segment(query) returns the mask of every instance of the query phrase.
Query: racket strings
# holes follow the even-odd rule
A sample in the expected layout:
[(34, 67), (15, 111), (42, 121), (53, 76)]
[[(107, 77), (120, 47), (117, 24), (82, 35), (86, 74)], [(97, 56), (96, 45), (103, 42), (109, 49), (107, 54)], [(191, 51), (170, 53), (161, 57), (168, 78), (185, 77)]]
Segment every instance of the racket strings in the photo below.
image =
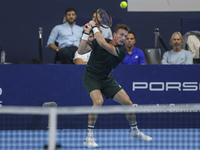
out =
[(100, 10), (99, 10), (97, 18), (99, 22), (102, 26), (105, 26), (110, 27), (112, 24), (112, 19), (110, 15), (106, 10), (102, 9)]

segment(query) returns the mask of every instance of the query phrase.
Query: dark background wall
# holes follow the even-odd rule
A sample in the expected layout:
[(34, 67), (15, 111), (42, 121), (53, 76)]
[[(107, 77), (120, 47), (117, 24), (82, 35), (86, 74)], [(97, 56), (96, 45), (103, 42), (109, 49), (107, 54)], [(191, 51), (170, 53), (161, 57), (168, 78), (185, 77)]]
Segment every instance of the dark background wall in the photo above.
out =
[[(0, 0), (0, 41), (4, 50), (6, 51), (6, 61), (16, 64), (29, 62), (32, 59), (36, 59), (39, 57), (38, 30), (39, 27), (43, 27), (43, 55), (45, 63), (53, 63), (54, 52), (46, 47), (47, 40), (52, 28), (56, 25), (61, 23), (65, 10), (69, 7), (74, 7), (78, 13), (77, 24), (82, 26), (90, 20), (92, 15), (93, 11), (101, 7), (108, 9), (111, 14), (113, 18), (114, 24), (112, 30), (117, 23), (123, 23), (129, 25), (131, 29), (135, 32), (137, 37), (137, 41), (136, 46), (142, 48), (154, 48), (155, 44), (155, 39), (154, 28), (160, 28), (160, 33), (166, 45), (170, 48), (168, 43), (172, 33), (176, 31), (182, 31), (181, 26), (181, 18), (196, 18), (200, 17), (200, 12), (127, 12), (127, 9), (122, 9), (118, 6), (121, 0), (99, 0), (101, 1), (93, 0), (15, 0), (17, 1), (9, 0)], [(160, 43), (160, 47), (163, 53), (164, 49)]]

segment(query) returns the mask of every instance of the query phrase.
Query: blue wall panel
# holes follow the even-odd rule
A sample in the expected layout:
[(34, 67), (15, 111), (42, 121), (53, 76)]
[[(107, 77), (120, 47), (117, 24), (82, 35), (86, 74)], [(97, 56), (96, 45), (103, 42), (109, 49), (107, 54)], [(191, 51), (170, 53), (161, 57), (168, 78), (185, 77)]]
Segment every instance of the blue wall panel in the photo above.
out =
[[(82, 84), (82, 75), (85, 69), (85, 66), (73, 65), (0, 65), (0, 87), (2, 91), (0, 98), (2, 106), (42, 106), (43, 102), (55, 101), (60, 106), (79, 106), (92, 105), (92, 103)], [(127, 92), (134, 104), (151, 104), (155, 105), (164, 104), (193, 103), (200, 103), (200, 84), (199, 73), (200, 75), (199, 65), (145, 65), (120, 65), (113, 73), (114, 77), (125, 90)], [(168, 113), (166, 114), (138, 114), (137, 117), (138, 124), (140, 128), (199, 128), (198, 114), (188, 113), (174, 114)], [(1, 115), (1, 120), (6, 120), (0, 123), (0, 129), (30, 129), (47, 128), (47, 117), (41, 116), (33, 116), (26, 118), (26, 116), (21, 116), (20, 119), (27, 122), (20, 126), (11, 126), (11, 124), (5, 126), (5, 122), (9, 123), (10, 120), (18, 122), (16, 116)], [(128, 123), (122, 114), (120, 120), (122, 124), (117, 121), (120, 115), (100, 115), (96, 128), (128, 128)], [(87, 115), (81, 116), (59, 116), (58, 127), (59, 129), (68, 128), (87, 128)], [(142, 85), (143, 89), (139, 89), (133, 90), (133, 83), (140, 82), (148, 84), (147, 88)], [(117, 105), (117, 103), (110, 99), (104, 101), (104, 105)], [(167, 85), (170, 81), (170, 87), (176, 87), (173, 89), (166, 90)], [(153, 82), (154, 86), (149, 89), (149, 85)], [(112, 120), (116, 121), (115, 125), (111, 124)], [(184, 91), (184, 89), (189, 89), (192, 91)], [(74, 119), (79, 119), (80, 123), (79, 123)], [(172, 86), (172, 82), (177, 84)], [(155, 91), (155, 89), (161, 90), (163, 91)], [(157, 87), (155, 83), (159, 83)], [(62, 121), (66, 122), (64, 125)]]

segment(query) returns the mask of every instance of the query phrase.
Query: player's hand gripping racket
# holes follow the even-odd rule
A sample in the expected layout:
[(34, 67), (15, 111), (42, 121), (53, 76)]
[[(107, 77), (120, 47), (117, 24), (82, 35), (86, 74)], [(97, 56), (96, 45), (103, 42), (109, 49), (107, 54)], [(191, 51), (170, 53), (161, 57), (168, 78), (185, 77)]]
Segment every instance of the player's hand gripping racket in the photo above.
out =
[[(107, 10), (103, 8), (99, 8), (96, 12), (96, 18), (97, 22), (96, 20), (97, 24), (95, 25), (99, 25), (105, 28), (110, 28), (112, 25), (112, 18), (110, 14)], [(88, 28), (87, 25), (84, 27)]]

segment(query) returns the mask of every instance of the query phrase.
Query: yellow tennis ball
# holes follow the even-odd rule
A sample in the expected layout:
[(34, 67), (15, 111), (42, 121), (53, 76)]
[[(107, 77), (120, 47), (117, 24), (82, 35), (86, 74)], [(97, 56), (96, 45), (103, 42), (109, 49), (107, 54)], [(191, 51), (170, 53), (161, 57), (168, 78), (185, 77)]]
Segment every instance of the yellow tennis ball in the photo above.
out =
[(127, 2), (126, 1), (122, 1), (120, 4), (120, 7), (124, 9), (127, 7)]

